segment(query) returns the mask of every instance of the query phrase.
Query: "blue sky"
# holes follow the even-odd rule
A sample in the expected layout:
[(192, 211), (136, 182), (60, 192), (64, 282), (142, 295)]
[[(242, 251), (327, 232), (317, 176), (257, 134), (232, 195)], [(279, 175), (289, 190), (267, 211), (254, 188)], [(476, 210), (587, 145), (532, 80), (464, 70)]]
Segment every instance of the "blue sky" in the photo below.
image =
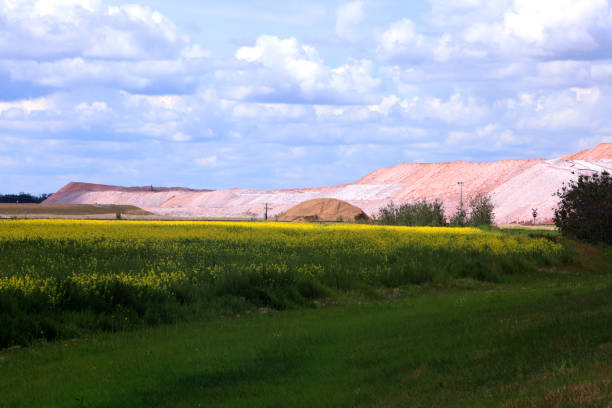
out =
[(73, 180), (110, 184), (183, 186), (214, 189), (236, 187), (273, 188), (317, 186), (351, 182), (373, 170), (398, 163), (464, 160), (483, 161), (505, 158), (554, 157), (612, 140), (612, 14), (610, 0), (548, 0), (310, 1), (274, 1), (242, 2), (137, 0), (131, 3), (115, 0), (0, 0), (0, 192), (52, 192)]

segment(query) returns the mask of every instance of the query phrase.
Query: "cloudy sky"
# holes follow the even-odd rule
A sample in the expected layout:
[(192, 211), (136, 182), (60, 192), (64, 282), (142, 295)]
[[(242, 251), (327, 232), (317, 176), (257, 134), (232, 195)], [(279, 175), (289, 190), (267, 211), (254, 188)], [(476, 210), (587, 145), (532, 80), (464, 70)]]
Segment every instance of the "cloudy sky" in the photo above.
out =
[(612, 140), (612, 8), (610, 0), (475, 0), (277, 1), (145, 0), (0, 0), (0, 192), (53, 192), (71, 180), (124, 185), (177, 185), (198, 188), (254, 187), (259, 188), (303, 187), (351, 182), (377, 168), (401, 163), (463, 160), (484, 161), (505, 158), (554, 157)]

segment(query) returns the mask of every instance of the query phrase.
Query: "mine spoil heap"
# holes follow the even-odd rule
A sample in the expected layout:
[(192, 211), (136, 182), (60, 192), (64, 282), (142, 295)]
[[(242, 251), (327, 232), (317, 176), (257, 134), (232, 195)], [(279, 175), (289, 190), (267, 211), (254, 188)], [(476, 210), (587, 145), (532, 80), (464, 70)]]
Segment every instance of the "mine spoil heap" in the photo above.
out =
[(341, 200), (361, 209), (368, 215), (372, 215), (392, 201), (396, 204), (421, 200), (441, 200), (448, 216), (453, 213), (459, 204), (460, 197), (457, 182), (463, 182), (463, 194), (465, 203), (476, 193), (491, 193), (495, 207), (496, 223), (526, 222), (532, 220), (532, 208), (538, 208), (538, 222), (551, 222), (558, 199), (555, 194), (563, 185), (581, 176), (603, 171), (612, 172), (612, 143), (603, 143), (593, 148), (554, 159), (503, 160), (499, 161), (474, 163), (461, 161), (436, 163), (404, 163), (374, 171), (353, 183), (325, 187), (265, 190), (248, 189), (206, 190), (195, 190), (177, 187), (164, 188), (156, 187), (123, 187), (83, 183), (70, 183), (47, 199), (44, 203), (69, 204), (104, 204), (133, 205), (160, 216), (177, 216), (227, 218), (262, 218), (267, 206), (270, 219), (301, 203), (316, 199), (332, 199)]

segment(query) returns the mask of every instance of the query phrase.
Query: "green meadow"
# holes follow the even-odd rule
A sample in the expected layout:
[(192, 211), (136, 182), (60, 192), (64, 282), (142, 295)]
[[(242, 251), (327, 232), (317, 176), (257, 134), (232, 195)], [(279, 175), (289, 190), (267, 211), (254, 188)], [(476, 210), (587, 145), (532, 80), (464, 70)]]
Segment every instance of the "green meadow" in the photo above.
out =
[[(612, 407), (612, 252), (610, 247), (585, 245), (563, 239), (554, 232), (482, 230), (436, 230), (363, 226), (345, 227), (232, 224), (147, 224), (122, 222), (19, 224), (8, 220), (0, 228), (4, 305), (46, 305), (46, 309), (15, 313), (26, 329), (44, 321), (58, 329), (54, 336), (18, 336), (0, 352), (0, 407), (141, 407), (280, 406), (532, 407)], [(201, 265), (197, 279), (179, 273), (179, 281), (162, 279), (169, 270), (186, 270)], [(73, 273), (80, 259), (98, 268), (95, 273), (109, 278), (90, 280), (91, 269)], [(32, 282), (45, 282), (44, 290), (32, 290), (17, 278), (29, 271)], [(151, 310), (161, 313), (153, 300), (168, 308), (164, 319), (150, 319)], [(135, 304), (115, 304), (108, 293), (120, 293)], [(101, 325), (120, 311), (123, 324)], [(143, 273), (137, 265), (158, 266), (158, 274)], [(287, 268), (275, 273), (261, 273), (283, 263)], [(3, 323), (17, 321), (3, 308)], [(122, 271), (143, 279), (130, 280), (118, 273)], [(71, 287), (73, 297), (65, 298), (64, 287)], [(239, 277), (247, 274), (251, 289)], [(78, 308), (65, 299), (79, 299)], [(180, 246), (183, 257), (172, 255)], [(217, 274), (207, 274), (209, 265)], [(56, 265), (45, 270), (45, 262)]]

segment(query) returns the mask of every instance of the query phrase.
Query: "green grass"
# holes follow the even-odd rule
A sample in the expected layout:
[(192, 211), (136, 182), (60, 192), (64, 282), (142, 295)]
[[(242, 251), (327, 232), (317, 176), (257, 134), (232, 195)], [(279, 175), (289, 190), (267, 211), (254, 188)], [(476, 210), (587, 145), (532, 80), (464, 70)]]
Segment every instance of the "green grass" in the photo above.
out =
[[(33, 332), (22, 347), (0, 350), (0, 407), (146, 407), (283, 406), (532, 407), (607, 407), (612, 405), (612, 248), (565, 241), (557, 233), (487, 231), (463, 237), (449, 229), (448, 236), (397, 228), (311, 227), (111, 222), (7, 222), (0, 226), (0, 276), (55, 277), (49, 293), (62, 295), (50, 304), (44, 291), (13, 290), (9, 279), (0, 295), (0, 333), (20, 334), (24, 328)], [(99, 286), (71, 286), (70, 278), (126, 272), (147, 279), (140, 271), (154, 268), (161, 274), (187, 270), (197, 277), (174, 286), (123, 286), (112, 280)], [(211, 265), (215, 275), (198, 274)], [(167, 318), (148, 320), (157, 313)]]
[(49, 343), (0, 353), (0, 407), (120, 407), (311, 406), (516, 407), (605, 407), (612, 403), (612, 281), (609, 274), (552, 272), (543, 277), (502, 284), (460, 280), (446, 288), (408, 286), (399, 291), (384, 291), (390, 299), (364, 302), (356, 299), (320, 308), (285, 311), (256, 310), (227, 318), (215, 318), (118, 333), (93, 335), (78, 340)]

